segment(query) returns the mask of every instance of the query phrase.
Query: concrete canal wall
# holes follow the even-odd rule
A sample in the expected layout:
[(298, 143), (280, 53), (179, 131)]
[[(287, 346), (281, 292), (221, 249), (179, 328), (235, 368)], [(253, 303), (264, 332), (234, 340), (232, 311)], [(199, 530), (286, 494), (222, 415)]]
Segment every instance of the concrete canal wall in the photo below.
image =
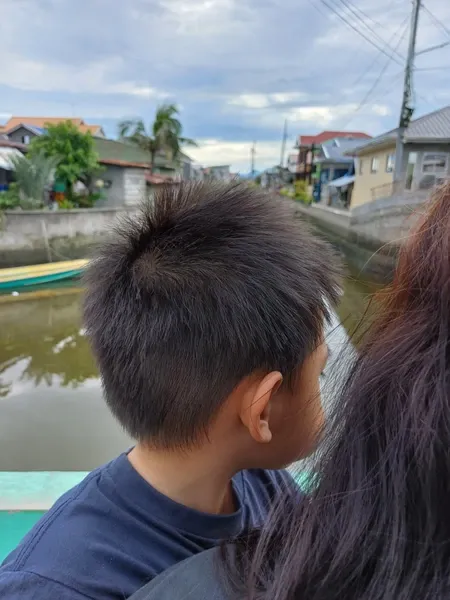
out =
[[(421, 213), (429, 195), (427, 192), (415, 192), (377, 200), (349, 211), (339, 210), (317, 204), (308, 207), (299, 203), (292, 202), (293, 211), (310, 221), (317, 232), (327, 238), (344, 253), (349, 265), (372, 280), (381, 281), (389, 280), (395, 265), (399, 243), (405, 238)], [(138, 212), (136, 207), (79, 209), (50, 211), (6, 211), (0, 214), (0, 267), (14, 266), (88, 257), (94, 246), (108, 234), (112, 224), (125, 215), (132, 216)]]
[(52, 211), (45, 210), (21, 211), (16, 210), (0, 213), (0, 267), (5, 267), (44, 263), (50, 260), (54, 261), (88, 257), (95, 244), (105, 237), (113, 224), (123, 216), (137, 214), (137, 207), (119, 207), (110, 208), (76, 209)]
[(399, 245), (409, 233), (423, 211), (429, 196), (429, 192), (419, 191), (418, 192), (382, 198), (349, 211), (339, 210), (317, 204), (308, 207), (297, 203), (296, 212), (308, 220), (316, 231), (330, 241), (343, 252), (349, 267), (373, 281), (385, 282), (389, 280), (395, 267)]

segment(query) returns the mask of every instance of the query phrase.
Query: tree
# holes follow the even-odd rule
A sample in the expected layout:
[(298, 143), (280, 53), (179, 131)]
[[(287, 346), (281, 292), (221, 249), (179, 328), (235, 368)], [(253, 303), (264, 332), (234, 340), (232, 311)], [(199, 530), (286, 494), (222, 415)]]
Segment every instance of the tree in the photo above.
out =
[(29, 156), (33, 157), (40, 153), (48, 157), (58, 157), (58, 165), (56, 169), (55, 178), (65, 183), (70, 195), (73, 186), (78, 180), (88, 185), (94, 175), (101, 171), (101, 167), (98, 162), (98, 157), (94, 148), (94, 141), (90, 132), (82, 133), (70, 120), (54, 125), (48, 124), (46, 134), (34, 138), (30, 145)]
[(40, 208), (43, 204), (45, 189), (54, 171), (58, 166), (59, 158), (55, 156), (46, 156), (42, 151), (38, 151), (28, 157), (24, 156), (13, 156), (10, 160), (15, 172), (15, 178), (19, 194), (20, 204), (24, 208)]
[(159, 152), (164, 151), (169, 154), (171, 159), (177, 159), (181, 151), (182, 145), (195, 146), (197, 145), (193, 139), (182, 137), (182, 125), (178, 117), (179, 110), (176, 104), (163, 104), (157, 109), (154, 121), (150, 128), (147, 130), (143, 120), (141, 118), (122, 121), (119, 125), (119, 138), (130, 141), (149, 153), (152, 170), (154, 166), (156, 154)]

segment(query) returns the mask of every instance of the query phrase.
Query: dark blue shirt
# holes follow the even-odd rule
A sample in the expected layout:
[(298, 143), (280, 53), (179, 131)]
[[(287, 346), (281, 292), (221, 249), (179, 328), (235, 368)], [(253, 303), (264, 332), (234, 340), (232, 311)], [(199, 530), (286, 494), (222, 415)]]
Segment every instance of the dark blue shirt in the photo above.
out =
[(177, 503), (164, 496), (148, 484), (134, 469), (125, 454), (90, 474), (84, 481), (61, 497), (4, 562), (0, 570), (0, 598), (11, 600), (124, 600), (165, 569), (203, 550), (211, 548), (225, 540), (261, 524), (267, 514), (269, 504), (286, 484), (289, 476), (284, 472), (258, 470), (244, 471), (234, 477), (233, 485), (239, 510), (229, 515), (205, 514)]

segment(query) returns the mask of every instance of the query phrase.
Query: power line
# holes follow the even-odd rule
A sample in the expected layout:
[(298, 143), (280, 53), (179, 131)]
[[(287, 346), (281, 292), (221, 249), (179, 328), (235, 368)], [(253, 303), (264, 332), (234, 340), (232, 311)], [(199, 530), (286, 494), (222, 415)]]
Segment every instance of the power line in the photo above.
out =
[(403, 34), (399, 38), (397, 42), (396, 46), (391, 55), (388, 59), (370, 88), (367, 92), (364, 97), (359, 104), (343, 127), (346, 127), (353, 118), (355, 114), (359, 112), (363, 106), (365, 106), (386, 72), (391, 63), (394, 55), (394, 51), (399, 47), (405, 37), (408, 30), (407, 24), (403, 24), (404, 28)]
[[(379, 54), (377, 54), (368, 67), (365, 68), (359, 76), (355, 80), (350, 87), (356, 86), (364, 77), (368, 72), (372, 70), (372, 68), (378, 60)], [(400, 32), (402, 28), (406, 26), (408, 22), (408, 17), (406, 17), (400, 24), (397, 30), (393, 33), (388, 42), (386, 42), (386, 47), (391, 44)], [(342, 95), (341, 100), (344, 99)], [(336, 103), (339, 105), (341, 102)]]
[(437, 17), (424, 5), (422, 5), (423, 10), (425, 11), (434, 22), (437, 27), (440, 27), (450, 38), (450, 29)]
[(446, 71), (450, 70), (450, 65), (446, 66), (439, 66), (431, 67), (417, 68), (413, 69), (417, 72), (421, 72), (440, 71), (444, 70)]
[[(383, 28), (383, 25), (379, 23), (379, 22), (375, 20), (368, 14), (360, 8), (356, 6), (352, 5), (354, 10), (355, 9), (366, 18), (370, 21), (376, 26), (382, 28)], [(347, 4), (351, 4), (350, 0), (345, 0)], [(340, 2), (344, 2), (344, 0), (340, 0), (342, 1)]]
[(370, 20), (375, 26), (379, 28), (383, 28), (383, 26), (375, 21), (366, 13), (357, 7), (351, 4), (349, 0), (339, 0), (343, 6), (347, 8), (356, 18), (368, 30), (371, 35), (375, 36), (378, 42), (384, 45), (388, 46), (388, 49), (394, 50), (396, 55), (403, 61), (404, 57), (398, 52), (390, 47), (389, 43), (380, 36), (375, 29), (368, 24), (361, 16), (361, 15), (366, 19)]
[[(368, 37), (365, 33), (361, 31), (354, 25), (350, 22), (330, 4), (328, 4), (326, 0), (319, 0), (325, 6), (332, 12), (341, 20), (348, 26), (364, 39), (378, 50), (390, 58), (391, 56), (384, 48)], [(399, 59), (393, 57), (393, 61), (402, 66), (403, 66)], [(310, 0), (311, 4), (315, 0)]]
[[(352, 88), (359, 84), (368, 72), (370, 72), (378, 60), (380, 54), (377, 54), (368, 67), (365, 68), (361, 73), (349, 87)], [(386, 42), (386, 47), (391, 44), (400, 33), (403, 27), (407, 27), (408, 17), (406, 17), (393, 34), (389, 40), (389, 42)], [(342, 102), (346, 95), (345, 93), (340, 96), (339, 101), (335, 103), (338, 107)], [(397, 44), (397, 48), (405, 34), (405, 31)], [(391, 62), (390, 58), (388, 64)]]

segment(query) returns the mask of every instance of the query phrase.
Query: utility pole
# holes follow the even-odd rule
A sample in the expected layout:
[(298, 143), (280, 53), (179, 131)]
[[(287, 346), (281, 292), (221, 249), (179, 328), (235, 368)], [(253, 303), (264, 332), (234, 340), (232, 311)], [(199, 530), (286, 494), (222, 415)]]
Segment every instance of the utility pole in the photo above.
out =
[(403, 95), (398, 129), (397, 134), (394, 175), (394, 182), (402, 181), (403, 176), (404, 134), (410, 122), (414, 110), (411, 105), (412, 95), (412, 80), (414, 64), (414, 60), (416, 53), (416, 42), (420, 10), (422, 0), (413, 0), (413, 5), (411, 19), (410, 35), (409, 40), (405, 71)]
[(287, 128), (288, 122), (285, 118), (284, 127), (282, 141), (281, 149), (280, 166), (282, 169), (284, 166), (284, 161), (285, 153), (287, 138)]
[(256, 141), (254, 141), (252, 146), (251, 149), (251, 174), (252, 178), (254, 177), (255, 169), (255, 165), (256, 145)]

